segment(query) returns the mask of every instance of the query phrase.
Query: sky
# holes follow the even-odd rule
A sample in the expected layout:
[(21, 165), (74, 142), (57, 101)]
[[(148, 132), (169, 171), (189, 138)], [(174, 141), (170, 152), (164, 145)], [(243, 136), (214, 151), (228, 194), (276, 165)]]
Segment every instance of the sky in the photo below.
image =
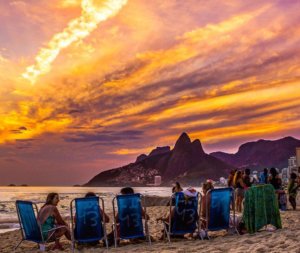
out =
[(262, 139), (277, 139), (287, 136), (300, 137), (300, 0), (280, 0), (261, 1), (239, 0), (226, 1), (180, 0), (28, 0), (9, 0), (0, 3), (0, 185), (14, 184), (45, 185), (69, 185), (85, 183), (99, 172), (134, 162), (137, 156), (143, 153), (147, 154), (157, 146), (173, 146), (181, 132), (187, 132), (192, 139), (200, 139), (206, 153), (221, 151), (235, 153), (241, 143)]

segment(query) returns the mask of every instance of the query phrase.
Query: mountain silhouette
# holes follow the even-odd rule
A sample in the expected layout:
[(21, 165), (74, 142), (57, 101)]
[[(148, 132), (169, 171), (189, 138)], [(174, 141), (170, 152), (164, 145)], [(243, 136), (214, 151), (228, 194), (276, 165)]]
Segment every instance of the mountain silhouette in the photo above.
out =
[(300, 147), (300, 140), (296, 139), (292, 137), (284, 137), (284, 138), (272, 141), (270, 140), (259, 140), (254, 142), (250, 142), (243, 144), (239, 147), (238, 152), (234, 154), (230, 154), (223, 152), (214, 152), (209, 154), (229, 164), (238, 168), (247, 167), (254, 169), (261, 169), (265, 167), (275, 167), (280, 169), (284, 168), (288, 166), (288, 160), (291, 156), (295, 156), (296, 151), (296, 147)]
[(178, 181), (184, 184), (199, 186), (202, 181), (209, 178), (214, 180), (218, 179), (222, 176), (226, 176), (231, 168), (231, 166), (215, 157), (205, 153), (202, 147), (201, 142), (197, 139), (192, 142), (187, 133), (182, 133), (176, 142), (172, 151), (169, 147), (159, 147), (151, 151), (148, 156), (144, 154), (138, 156), (135, 162), (122, 167), (109, 170), (100, 173), (91, 179), (85, 186), (115, 186), (130, 185), (135, 186), (153, 184), (155, 175), (160, 175), (162, 178), (163, 185), (168, 185), (173, 182)]

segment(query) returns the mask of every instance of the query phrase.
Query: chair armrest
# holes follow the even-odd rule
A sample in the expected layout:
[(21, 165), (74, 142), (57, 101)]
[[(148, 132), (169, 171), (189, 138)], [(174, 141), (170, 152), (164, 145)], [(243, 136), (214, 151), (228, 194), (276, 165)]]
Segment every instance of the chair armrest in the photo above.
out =
[(44, 231), (46, 232), (49, 232), (54, 231), (60, 228), (67, 228), (67, 226), (63, 225), (59, 225), (61, 226), (57, 226), (49, 230)]

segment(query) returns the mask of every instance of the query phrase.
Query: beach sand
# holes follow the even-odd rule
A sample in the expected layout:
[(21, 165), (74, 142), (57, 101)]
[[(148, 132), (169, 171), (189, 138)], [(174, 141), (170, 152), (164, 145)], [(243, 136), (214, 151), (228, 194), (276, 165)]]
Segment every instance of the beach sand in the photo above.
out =
[[(184, 252), (239, 252), (243, 253), (248, 252), (295, 252), (300, 253), (300, 211), (299, 206), (296, 211), (290, 211), (281, 212), (281, 216), (283, 225), (283, 229), (272, 231), (262, 231), (252, 235), (247, 234), (243, 235), (227, 235), (226, 232), (213, 235), (211, 240), (199, 240), (184, 238), (186, 239), (173, 239), (171, 244), (157, 240), (161, 236), (162, 224), (156, 222), (156, 218), (166, 214), (168, 211), (168, 207), (148, 207), (147, 209), (151, 219), (149, 223), (150, 233), (154, 240), (151, 247), (147, 242), (140, 241), (139, 243), (131, 244), (123, 242), (118, 249), (111, 248), (107, 251), (101, 245), (93, 248), (84, 248), (74, 251), (84, 253), (95, 252), (167, 252), (165, 253)], [(21, 238), (20, 231), (14, 231), (0, 234), (0, 252), (5, 253), (13, 252), (14, 247)], [(23, 242), (16, 252), (39, 252), (36, 244), (29, 242)], [(62, 243), (65, 249), (64, 252), (71, 252), (69, 242), (63, 238)], [(49, 250), (52, 245), (48, 244), (48, 252), (62, 252)], [(109, 233), (111, 224), (106, 225)], [(108, 214), (112, 220), (112, 213), (108, 213)]]

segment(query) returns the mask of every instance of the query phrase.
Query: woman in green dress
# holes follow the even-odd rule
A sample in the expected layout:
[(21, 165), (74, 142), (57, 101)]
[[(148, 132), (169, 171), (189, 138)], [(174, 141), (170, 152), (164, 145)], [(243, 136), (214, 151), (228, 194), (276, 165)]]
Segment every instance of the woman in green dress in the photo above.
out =
[[(38, 217), (38, 221), (41, 226), (42, 232), (43, 237), (44, 241), (55, 241), (55, 244), (52, 250), (59, 249), (59, 250), (63, 250), (63, 248), (59, 241), (60, 237), (64, 236), (65, 235), (68, 240), (71, 240), (70, 230), (69, 229), (68, 224), (64, 221), (59, 212), (57, 208), (57, 205), (59, 201), (59, 195), (56, 193), (49, 193), (47, 197), (46, 202), (42, 207), (39, 212)], [(57, 227), (60, 227), (55, 230), (52, 230)], [(53, 231), (48, 231), (51, 230)]]

